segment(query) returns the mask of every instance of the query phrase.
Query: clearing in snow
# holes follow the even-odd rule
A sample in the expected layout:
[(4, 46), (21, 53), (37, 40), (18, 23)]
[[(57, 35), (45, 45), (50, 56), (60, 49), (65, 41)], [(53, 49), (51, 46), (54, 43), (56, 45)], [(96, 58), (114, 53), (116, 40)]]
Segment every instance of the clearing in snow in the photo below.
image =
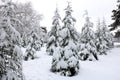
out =
[[(120, 74), (119, 76), (120, 70), (120, 44), (115, 44), (115, 48), (114, 48), (106, 53), (109, 55), (105, 55), (99, 56), (99, 60), (97, 61), (80, 61), (80, 69), (78, 75), (71, 77), (67, 77), (61, 76), (57, 74), (50, 72), (51, 64), (52, 60), (52, 56), (49, 56), (46, 52), (45, 47), (42, 48), (41, 51), (37, 52), (37, 54), (38, 58), (34, 60), (26, 61), (24, 61), (23, 66), (23, 72), (25, 76), (26, 80), (120, 80)], [(22, 49), (24, 53), (24, 51), (26, 50)]]

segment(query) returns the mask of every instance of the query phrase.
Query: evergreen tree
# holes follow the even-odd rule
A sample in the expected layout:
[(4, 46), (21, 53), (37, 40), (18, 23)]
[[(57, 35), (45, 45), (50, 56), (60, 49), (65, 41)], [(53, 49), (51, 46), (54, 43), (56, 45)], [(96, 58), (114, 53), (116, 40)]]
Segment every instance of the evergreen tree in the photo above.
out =
[[(120, 0), (116, 1), (118, 2), (117, 8), (118, 7), (117, 9), (112, 11), (113, 12), (112, 19), (113, 20), (115, 21), (109, 26), (111, 27), (110, 31), (112, 31), (116, 29), (120, 26)], [(120, 34), (119, 29), (115, 34), (116, 39), (117, 38), (120, 38)], [(116, 36), (117, 35), (119, 36)]]
[(24, 57), (25, 60), (28, 60), (30, 57), (30, 59), (34, 59), (36, 56), (35, 55), (36, 51), (39, 51), (42, 45), (42, 44), (41, 40), (40, 42), (37, 35), (33, 30), (30, 34), (28, 47), (27, 47), (25, 56)]
[(72, 16), (71, 14), (72, 12), (71, 6), (68, 4), (67, 8), (65, 9), (66, 15), (64, 19), (63, 20), (64, 25), (60, 31), (59, 32), (58, 42), (59, 46), (54, 49), (53, 58), (51, 70), (54, 72), (59, 72), (61, 75), (66, 76), (73, 76), (79, 72), (79, 64), (78, 57), (77, 52), (78, 54), (77, 44), (77, 40), (78, 40), (76, 36), (77, 33), (74, 27), (74, 22), (76, 21)]
[(103, 35), (105, 38), (104, 39), (106, 40), (108, 48), (109, 49), (114, 47), (113, 40), (113, 36), (111, 32), (110, 34), (110, 31), (108, 29), (104, 19), (103, 18), (102, 25), (102, 29)]
[(92, 61), (93, 59), (98, 60), (96, 47), (95, 42), (96, 41), (95, 38), (95, 34), (93, 30), (91, 28), (93, 27), (93, 23), (91, 21), (90, 23), (90, 18), (88, 17), (88, 13), (87, 15), (86, 20), (86, 24), (85, 22), (83, 29), (82, 27), (82, 31), (80, 39), (80, 52), (79, 53), (80, 59), (84, 60), (88, 60)]
[(0, 5), (0, 80), (23, 80), (22, 67), (22, 52), (20, 48), (20, 44), (21, 40), (20, 33), (17, 31), (16, 30), (13, 26), (16, 22), (19, 26), (20, 25), (19, 21), (20, 23), (19, 19), (18, 19), (14, 16), (16, 16), (15, 13), (16, 15), (15, 9), (16, 7), (14, 3), (10, 1), (6, 1), (6, 0), (3, 3), (3, 5)]
[(119, 39), (120, 34), (120, 30), (119, 29), (116, 33), (115, 31), (115, 38), (118, 38), (118, 41), (120, 41), (120, 37)]
[(100, 55), (105, 54), (105, 55), (108, 53), (106, 53), (108, 49), (112, 48), (114, 46), (113, 43), (113, 37), (109, 30), (107, 29), (107, 25), (106, 24), (104, 19), (101, 24), (99, 21), (96, 33), (96, 38), (97, 42), (96, 40), (97, 51), (98, 51)]
[(102, 26), (100, 22), (100, 21), (99, 19), (97, 26), (96, 37), (96, 41), (97, 51), (98, 51), (100, 55), (105, 54), (106, 55), (108, 53), (106, 53), (108, 46), (107, 48), (107, 43), (104, 39), (103, 27)]
[(58, 9), (56, 7), (55, 16), (53, 16), (53, 20), (52, 25), (53, 25), (51, 31), (50, 31), (48, 36), (49, 38), (47, 44), (47, 51), (49, 55), (53, 55), (53, 51), (54, 47), (55, 47), (59, 46), (57, 44), (58, 39), (58, 35), (60, 28), (61, 28), (60, 23), (61, 18), (58, 12)]

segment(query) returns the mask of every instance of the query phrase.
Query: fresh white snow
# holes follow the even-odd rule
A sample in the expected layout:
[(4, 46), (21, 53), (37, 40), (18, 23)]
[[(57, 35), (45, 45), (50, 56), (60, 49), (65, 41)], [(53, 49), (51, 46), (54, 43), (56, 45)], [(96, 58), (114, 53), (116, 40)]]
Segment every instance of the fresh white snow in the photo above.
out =
[[(67, 77), (61, 76), (58, 74), (57, 74), (50, 72), (51, 64), (52, 60), (52, 56), (49, 56), (46, 52), (45, 47), (42, 48), (41, 51), (37, 52), (37, 54), (38, 58), (34, 60), (26, 61), (23, 62), (23, 72), (25, 76), (26, 80), (120, 80), (120, 43), (118, 44), (116, 43), (114, 48), (106, 53), (109, 55), (103, 55), (99, 56), (99, 61), (80, 61), (80, 69), (78, 75), (71, 77)], [(25, 49), (22, 49), (24, 54), (25, 50)]]

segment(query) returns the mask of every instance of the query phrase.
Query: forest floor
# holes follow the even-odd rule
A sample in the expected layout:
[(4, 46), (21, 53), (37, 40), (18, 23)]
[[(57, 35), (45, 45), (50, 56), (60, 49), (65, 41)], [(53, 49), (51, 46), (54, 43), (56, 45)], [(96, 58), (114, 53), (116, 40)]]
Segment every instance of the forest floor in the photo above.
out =
[[(24, 61), (23, 64), (23, 72), (25, 76), (26, 80), (120, 80), (120, 44), (116, 43), (114, 48), (106, 53), (109, 55), (103, 55), (99, 56), (99, 61), (80, 61), (80, 67), (79, 74), (75, 76), (71, 77), (67, 77), (61, 76), (57, 74), (50, 72), (51, 64), (52, 60), (52, 56), (48, 56), (44, 47), (40, 50), (42, 51), (37, 52), (37, 54), (38, 58), (34, 60)], [(21, 49), (23, 50), (24, 53), (25, 51), (25, 49)]]

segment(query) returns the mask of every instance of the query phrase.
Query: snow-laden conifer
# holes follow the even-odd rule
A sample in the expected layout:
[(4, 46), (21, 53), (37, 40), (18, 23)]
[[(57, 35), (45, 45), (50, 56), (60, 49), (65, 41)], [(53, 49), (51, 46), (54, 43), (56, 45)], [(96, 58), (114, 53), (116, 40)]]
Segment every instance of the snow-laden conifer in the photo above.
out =
[(48, 34), (48, 38), (47, 47), (47, 51), (49, 55), (53, 55), (53, 54), (54, 50), (53, 52), (54, 47), (55, 47), (59, 46), (57, 44), (59, 35), (58, 34), (61, 28), (60, 23), (61, 18), (59, 14), (57, 7), (56, 9), (54, 17), (53, 15), (53, 20), (52, 25), (53, 25), (51, 30)]
[(38, 56), (35, 56), (36, 51), (39, 51), (41, 49), (42, 45), (42, 43), (40, 39), (39, 41), (38, 35), (33, 31), (28, 35), (30, 35), (29, 39), (29, 43), (26, 49), (26, 51), (24, 57), (25, 60), (34, 59), (36, 57)]
[(6, 1), (1, 5), (0, 6), (0, 80), (23, 80), (22, 67), (22, 52), (20, 48), (20, 44), (21, 40), (20, 33), (17, 31), (16, 30), (13, 26), (16, 22), (18, 24), (16, 25), (21, 25), (21, 22), (15, 17), (16, 15), (15, 9), (16, 7), (14, 3), (10, 1)]
[(101, 56), (103, 54), (108, 54), (106, 53), (108, 49), (113, 48), (114, 44), (113, 43), (113, 35), (112, 35), (107, 27), (106, 22), (105, 24), (105, 20), (104, 19), (101, 23), (99, 20), (97, 27), (96, 36), (96, 42), (97, 50)]
[(83, 28), (82, 29), (80, 40), (80, 52), (79, 53), (80, 59), (85, 60), (90, 60), (90, 61), (94, 60), (98, 60), (97, 53), (98, 53), (96, 47), (95, 42), (96, 42), (95, 38), (95, 34), (93, 30), (92, 31), (93, 25), (93, 24), (90, 20), (90, 16), (89, 18), (87, 13), (86, 17), (86, 21)]
[(78, 39), (77, 33), (78, 34), (75, 29), (74, 26), (75, 20), (76, 22), (75, 18), (72, 17), (72, 11), (73, 11), (69, 3), (67, 7), (65, 10), (66, 14), (63, 20), (64, 25), (59, 32), (58, 43), (59, 46), (54, 48), (53, 57), (52, 65), (51, 70), (54, 72), (59, 72), (61, 75), (66, 76), (72, 76), (76, 75), (79, 71), (79, 64), (78, 57), (77, 53), (78, 55), (78, 50), (77, 45), (78, 47), (77, 43)]

